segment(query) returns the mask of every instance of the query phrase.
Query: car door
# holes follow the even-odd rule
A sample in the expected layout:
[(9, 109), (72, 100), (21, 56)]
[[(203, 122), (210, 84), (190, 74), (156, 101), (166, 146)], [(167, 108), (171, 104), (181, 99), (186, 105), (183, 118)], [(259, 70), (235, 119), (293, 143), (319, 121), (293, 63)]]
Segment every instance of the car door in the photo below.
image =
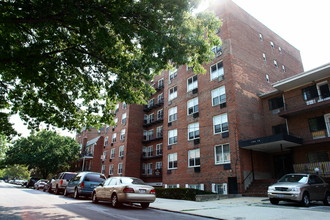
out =
[(105, 180), (102, 186), (97, 187), (96, 190), (96, 194), (97, 198), (102, 199), (106, 199), (106, 186), (108, 186), (110, 181), (111, 181), (111, 178), (110, 178), (106, 180)]
[(115, 187), (117, 186), (118, 182), (118, 178), (112, 178), (108, 185), (105, 188), (105, 195), (107, 200), (111, 200), (112, 193), (115, 191)]
[(74, 192), (75, 185), (76, 186), (78, 185), (80, 181), (81, 175), (78, 175), (76, 176), (69, 181), (66, 187), (67, 191), (67, 192), (71, 193)]
[(324, 185), (323, 187), (323, 182), (318, 176), (314, 175), (310, 175), (308, 183), (309, 183), (309, 188), (310, 200), (319, 200), (323, 199), (323, 191)]

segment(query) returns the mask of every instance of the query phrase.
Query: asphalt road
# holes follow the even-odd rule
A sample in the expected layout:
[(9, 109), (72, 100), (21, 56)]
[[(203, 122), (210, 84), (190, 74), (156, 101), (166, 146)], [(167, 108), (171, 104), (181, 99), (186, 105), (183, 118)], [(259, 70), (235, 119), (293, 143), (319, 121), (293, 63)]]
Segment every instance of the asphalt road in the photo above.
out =
[(136, 206), (124, 206), (118, 209), (112, 208), (109, 203), (104, 203), (94, 204), (88, 199), (80, 199), (78, 200), (60, 195), (49, 194), (40, 190), (29, 189), (14, 185), (5, 183), (0, 183), (0, 219), (12, 220), (21, 219), (25, 220), (44, 219), (54, 219), (58, 220), (77, 219), (94, 219), (101, 220), (105, 219), (132, 220), (140, 219), (147, 220), (155, 219), (160, 220), (164, 219), (179, 220), (192, 220), (196, 219), (200, 220), (204, 218), (195, 216), (158, 210), (152, 209), (142, 209)]

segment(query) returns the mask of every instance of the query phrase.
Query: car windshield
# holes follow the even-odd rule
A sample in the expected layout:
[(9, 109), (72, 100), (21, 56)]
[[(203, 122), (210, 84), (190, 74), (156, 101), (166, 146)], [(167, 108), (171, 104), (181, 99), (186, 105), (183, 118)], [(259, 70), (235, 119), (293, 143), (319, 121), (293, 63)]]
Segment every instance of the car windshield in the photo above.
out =
[(68, 173), (64, 174), (64, 175), (63, 179), (70, 180), (77, 174), (74, 173)]
[(307, 183), (308, 177), (307, 175), (303, 175), (299, 174), (300, 175), (294, 174), (290, 174), (292, 175), (286, 175), (282, 177), (279, 181), (280, 182), (294, 182), (303, 183)]
[(135, 178), (121, 178), (121, 180), (120, 180), (122, 184), (140, 184), (145, 185), (145, 184), (141, 179)]

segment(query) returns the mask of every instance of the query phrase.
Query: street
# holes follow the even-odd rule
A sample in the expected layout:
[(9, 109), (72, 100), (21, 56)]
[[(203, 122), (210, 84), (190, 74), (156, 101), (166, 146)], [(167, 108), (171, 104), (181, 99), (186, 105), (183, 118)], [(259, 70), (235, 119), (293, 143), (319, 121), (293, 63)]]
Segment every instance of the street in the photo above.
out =
[(29, 189), (19, 186), (6, 183), (0, 183), (0, 219), (9, 219), (11, 220), (22, 219), (26, 220), (35, 219), (95, 219), (99, 220), (106, 219), (117, 219), (126, 220), (143, 219), (145, 220), (158, 218), (156, 219), (203, 219), (203, 218), (190, 215), (163, 211), (149, 208), (144, 210), (139, 207), (127, 206), (117, 209), (111, 207), (109, 203), (93, 204), (90, 199), (81, 199), (77, 200), (70, 197), (65, 197), (62, 195), (56, 195), (47, 193), (40, 190)]

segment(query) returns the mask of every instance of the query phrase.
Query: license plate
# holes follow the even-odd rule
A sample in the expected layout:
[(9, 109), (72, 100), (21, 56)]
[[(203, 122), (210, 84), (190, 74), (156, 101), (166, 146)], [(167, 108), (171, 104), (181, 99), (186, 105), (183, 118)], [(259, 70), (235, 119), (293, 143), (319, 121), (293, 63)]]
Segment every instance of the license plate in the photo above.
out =
[(146, 189), (139, 189), (139, 193), (146, 193)]
[(277, 194), (276, 197), (281, 198), (285, 197), (284, 196), (283, 194)]

